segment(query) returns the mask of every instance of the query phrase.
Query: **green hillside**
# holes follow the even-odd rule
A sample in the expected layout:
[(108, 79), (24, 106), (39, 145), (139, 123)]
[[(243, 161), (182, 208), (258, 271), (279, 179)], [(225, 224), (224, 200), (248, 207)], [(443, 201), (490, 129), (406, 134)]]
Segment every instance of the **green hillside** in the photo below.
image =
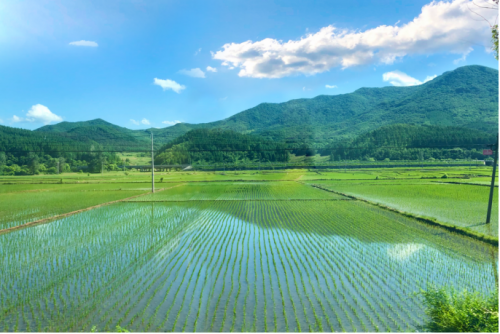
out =
[(361, 88), (352, 93), (329, 96), (323, 95), (310, 99), (297, 99), (282, 103), (264, 103), (220, 121), (201, 124), (180, 123), (163, 129), (131, 130), (117, 126), (99, 119), (85, 122), (64, 122), (54, 125), (43, 127), (35, 131), (77, 133), (78, 129), (85, 128), (82, 132), (91, 134), (100, 141), (111, 140), (121, 144), (138, 143), (149, 138), (149, 131), (153, 131), (159, 145), (164, 144), (194, 129), (222, 129), (261, 135), (269, 139), (287, 139), (293, 141), (320, 143), (352, 138), (385, 125), (394, 124), (405, 124), (451, 126), (461, 126), (473, 129), (495, 132), (498, 126), (498, 70), (474, 65), (461, 67), (440, 76), (422, 85), (408, 87)]
[(21, 129), (4, 126), (0, 126), (0, 174), (20, 175), (35, 174), (42, 172), (55, 173), (59, 171), (75, 171), (80, 166), (85, 166), (90, 171), (100, 171), (103, 162), (108, 166), (120, 163), (120, 159), (112, 152), (100, 152), (113, 150), (93, 139), (93, 136), (79, 135), (74, 136), (66, 132), (40, 132)]
[(410, 124), (450, 126), (461, 126), (486, 131), (496, 131), (498, 127), (498, 70), (474, 65), (461, 67), (437, 77), (433, 80), (419, 86), (405, 87), (361, 88), (352, 93), (332, 96), (320, 96), (310, 99), (299, 99), (281, 103), (264, 103), (223, 120), (211, 123), (193, 125), (184, 123), (157, 131), (160, 136), (174, 137), (196, 128), (218, 128), (260, 134), (269, 138), (305, 139), (310, 142), (319, 142), (350, 138), (362, 133), (390, 124)]
[(460, 127), (426, 125), (392, 124), (363, 134), (351, 140), (332, 145), (330, 152), (326, 148), (318, 151), (324, 155), (330, 155), (332, 160), (367, 160), (371, 158), (375, 160), (382, 160), (386, 159), (393, 160), (464, 159), (484, 159), (482, 152), (483, 148), (495, 141), (496, 135), (490, 132)]
[(254, 161), (271, 162), (279, 161), (284, 162), (288, 161), (289, 156), (284, 143), (264, 141), (262, 137), (253, 135), (243, 134), (232, 130), (208, 129), (192, 130), (174, 140), (168, 144), (163, 146), (155, 156), (155, 163), (160, 165), (179, 164), (189, 164), (192, 162), (198, 162), (203, 164), (204, 162), (229, 163), (236, 163), (238, 162), (249, 163)]

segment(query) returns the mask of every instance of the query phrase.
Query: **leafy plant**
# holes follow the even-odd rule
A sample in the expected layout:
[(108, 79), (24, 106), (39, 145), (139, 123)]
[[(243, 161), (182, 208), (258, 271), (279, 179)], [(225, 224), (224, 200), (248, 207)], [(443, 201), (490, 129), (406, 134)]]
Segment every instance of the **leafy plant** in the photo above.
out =
[(476, 292), (470, 292), (466, 290), (459, 292), (452, 288), (446, 287), (438, 288), (430, 286), (427, 290), (423, 290), (419, 293), (423, 298), (423, 302), (426, 307), (425, 313), (430, 317), (423, 327), (426, 331), (433, 332), (499, 332), (498, 304), (498, 292), (493, 293), (486, 297)]

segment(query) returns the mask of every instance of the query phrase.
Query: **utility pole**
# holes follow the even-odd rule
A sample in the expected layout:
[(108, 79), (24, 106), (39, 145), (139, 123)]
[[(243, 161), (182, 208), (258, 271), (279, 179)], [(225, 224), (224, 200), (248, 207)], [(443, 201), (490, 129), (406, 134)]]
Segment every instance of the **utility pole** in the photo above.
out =
[(152, 161), (151, 162), (152, 180), (152, 193), (156, 192), (155, 191), (154, 184), (154, 155), (153, 138), (153, 133), (151, 129), (151, 157)]
[(57, 163), (57, 174), (60, 174), (60, 167), (59, 169), (60, 162), (58, 158)]
[(496, 170), (498, 159), (498, 133), (497, 135), (496, 144), (491, 145), (492, 150), (494, 150), (494, 159), (492, 175), (490, 190), (487, 215), (486, 221), (486, 225), (490, 223), (491, 213), (492, 204), (494, 191), (495, 178)]

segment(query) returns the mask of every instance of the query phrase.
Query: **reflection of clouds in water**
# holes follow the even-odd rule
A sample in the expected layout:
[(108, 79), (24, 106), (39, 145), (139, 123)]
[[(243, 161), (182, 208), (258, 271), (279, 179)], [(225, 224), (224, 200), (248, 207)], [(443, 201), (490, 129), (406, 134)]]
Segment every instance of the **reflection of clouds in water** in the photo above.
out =
[(388, 256), (395, 260), (400, 260), (400, 261), (408, 259), (409, 257), (420, 250), (424, 248), (424, 244), (407, 243), (409, 244), (398, 244), (391, 246), (387, 249)]

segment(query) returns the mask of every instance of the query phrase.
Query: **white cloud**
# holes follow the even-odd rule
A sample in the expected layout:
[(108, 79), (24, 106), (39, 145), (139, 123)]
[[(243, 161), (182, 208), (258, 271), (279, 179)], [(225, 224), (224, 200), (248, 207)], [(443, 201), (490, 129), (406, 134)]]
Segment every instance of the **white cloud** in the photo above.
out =
[(210, 66), (207, 66), (206, 69), (208, 72), (217, 72), (217, 69)]
[(438, 76), (436, 75), (432, 75), (434, 76), (427, 76), (426, 79), (422, 82), (425, 83), (432, 80)]
[(133, 119), (130, 119), (131, 122), (135, 125), (139, 125), (141, 124), (137, 121)]
[(228, 97), (227, 96), (219, 99), (220, 101), (224, 101), (227, 100)]
[(12, 120), (12, 122), (16, 123), (20, 122), (24, 122), (24, 119), (19, 117), (15, 115), (13, 115)]
[(427, 76), (425, 80), (423, 82), (410, 76), (405, 73), (395, 70), (397, 71), (387, 72), (383, 74), (383, 80), (385, 81), (389, 81), (392, 85), (397, 86), (410, 86), (419, 85), (429, 81), (437, 77), (437, 75), (431, 76)]
[(70, 42), (69, 45), (77, 46), (92, 47), (98, 47), (98, 44), (96, 42), (92, 41), (89, 41), (82, 40), (78, 41)]
[(173, 120), (175, 121), (163, 121), (162, 123), (167, 125), (170, 126), (180, 123), (182, 123), (182, 122), (178, 120)]
[(175, 92), (179, 94), (186, 88), (184, 85), (179, 84), (173, 80), (165, 79), (166, 80), (154, 78), (154, 84), (160, 86), (164, 91), (168, 89), (172, 89)]
[(463, 56), (459, 58), (454, 60), (453, 63), (456, 65), (460, 63), (461, 62), (466, 60), (466, 58), (471, 51), (473, 51), (473, 49), (471, 47), (461, 55)]
[(146, 125), (150, 125), (150, 121), (148, 119), (144, 118), (141, 120), (142, 125), (143, 124)]
[(199, 68), (196, 68), (188, 70), (184, 69), (179, 71), (179, 73), (189, 76), (197, 78), (205, 78), (205, 73)]
[(3, 119), (0, 119), (0, 124), (4, 123)]
[[(434, 1), (422, 7), (421, 13), (410, 22), (401, 25), (384, 25), (363, 31), (357, 30), (340, 29), (332, 25), (323, 28), (313, 34), (308, 34), (300, 39), (285, 42), (270, 38), (254, 42), (230, 43), (223, 45), (222, 49), (213, 54), (214, 59), (221, 60), (223, 66), (239, 68), (239, 77), (270, 78), (279, 78), (291, 75), (303, 74), (310, 75), (327, 71), (335, 67), (349, 68), (353, 66), (373, 64), (389, 64), (408, 55), (443, 53), (463, 54), (475, 44), (488, 44), (491, 38), (490, 26), (469, 10), (470, 0), (455, 0), (453, 1)], [(478, 8), (474, 9), (491, 22), (496, 18), (496, 11)]]
[(32, 106), (30, 110), (27, 113), (25, 118), (14, 115), (11, 120), (15, 123), (25, 122), (34, 123), (42, 123), (46, 125), (55, 122), (59, 122), (63, 120), (61, 117), (51, 112), (47, 107), (40, 104), (37, 104)]
[(335, 85), (328, 85), (328, 84), (324, 86), (327, 88), (332, 89), (333, 88), (337, 88), (337, 86)]
[(199, 48), (194, 54), (194, 56), (196, 56), (201, 52), (202, 48)]

